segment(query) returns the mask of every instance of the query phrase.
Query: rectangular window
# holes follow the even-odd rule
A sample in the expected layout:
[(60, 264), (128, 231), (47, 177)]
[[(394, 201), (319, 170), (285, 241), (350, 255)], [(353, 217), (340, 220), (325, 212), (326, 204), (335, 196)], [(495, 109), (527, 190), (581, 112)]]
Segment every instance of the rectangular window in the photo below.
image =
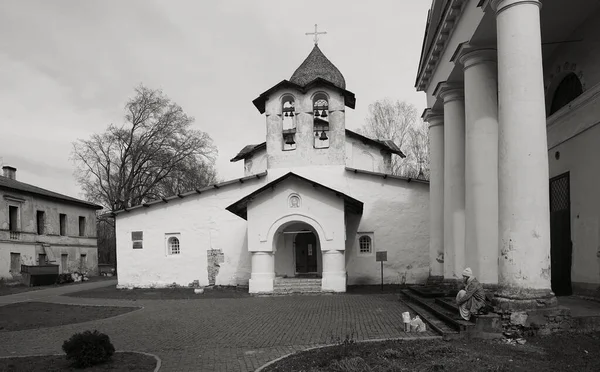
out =
[(19, 207), (10, 205), (12, 206), (9, 206), (9, 230), (12, 231), (19, 231)]
[(87, 260), (87, 255), (85, 254), (80, 254), (80, 267), (82, 270), (86, 268)]
[(10, 260), (11, 258), (10, 265), (10, 272), (13, 274), (19, 274), (21, 271), (21, 257), (20, 253), (16, 253), (12, 252), (10, 254)]
[(142, 249), (143, 247), (143, 231), (132, 231), (131, 235), (132, 241), (132, 245), (133, 249)]
[(45, 212), (43, 211), (39, 211), (39, 209), (36, 213), (37, 230), (37, 234), (40, 235), (44, 234), (45, 228)]
[(68, 273), (68, 254), (61, 254), (61, 265), (60, 269), (62, 273)]
[(63, 236), (67, 235), (66, 228), (67, 222), (67, 218), (66, 214), (59, 214), (59, 227), (60, 235)]
[(79, 236), (85, 236), (85, 232), (86, 218), (82, 216), (79, 216)]
[(46, 265), (47, 263), (47, 258), (46, 254), (38, 254), (38, 265)]

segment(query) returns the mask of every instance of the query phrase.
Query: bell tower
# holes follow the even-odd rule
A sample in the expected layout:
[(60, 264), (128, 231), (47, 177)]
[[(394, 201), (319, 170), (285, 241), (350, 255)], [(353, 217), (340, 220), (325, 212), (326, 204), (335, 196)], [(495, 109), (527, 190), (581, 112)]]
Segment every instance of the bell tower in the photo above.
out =
[(318, 36), (326, 32), (318, 32), (315, 24), (315, 32), (306, 34), (315, 36), (315, 44), (309, 55), (294, 72), (289, 80), (284, 80), (259, 96), (253, 102), (260, 112), (265, 114), (267, 127), (266, 143), (267, 153), (267, 168), (288, 168), (306, 166), (345, 165), (345, 107), (355, 108), (355, 95), (346, 89), (345, 79), (341, 73), (322, 52), (318, 45)]

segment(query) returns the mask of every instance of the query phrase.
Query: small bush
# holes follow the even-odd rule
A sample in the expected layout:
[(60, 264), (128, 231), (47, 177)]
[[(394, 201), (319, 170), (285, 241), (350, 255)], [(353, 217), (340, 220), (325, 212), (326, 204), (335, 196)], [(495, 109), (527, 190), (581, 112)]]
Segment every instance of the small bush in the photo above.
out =
[(115, 349), (110, 340), (109, 336), (94, 330), (93, 332), (89, 331), (72, 335), (70, 339), (63, 342), (62, 349), (66, 354), (68, 360), (72, 360), (75, 367), (80, 368), (84, 368), (99, 364), (108, 361), (114, 353)]

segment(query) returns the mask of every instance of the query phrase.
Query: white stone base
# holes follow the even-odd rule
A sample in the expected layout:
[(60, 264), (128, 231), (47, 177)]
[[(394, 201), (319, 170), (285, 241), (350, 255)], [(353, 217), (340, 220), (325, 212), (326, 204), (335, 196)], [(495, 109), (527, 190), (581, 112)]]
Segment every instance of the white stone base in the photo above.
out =
[(262, 274), (253, 273), (251, 279), (249, 279), (249, 293), (272, 293), (274, 288), (274, 273), (270, 273)]
[(340, 272), (322, 272), (322, 291), (333, 292), (346, 292), (346, 271)]

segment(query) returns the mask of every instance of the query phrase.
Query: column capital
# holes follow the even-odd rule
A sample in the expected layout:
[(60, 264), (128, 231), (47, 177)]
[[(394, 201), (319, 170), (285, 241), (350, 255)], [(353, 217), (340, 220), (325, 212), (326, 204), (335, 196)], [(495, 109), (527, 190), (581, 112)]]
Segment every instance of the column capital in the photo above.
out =
[(463, 65), (463, 69), (466, 70), (471, 67), (483, 63), (497, 63), (497, 50), (492, 48), (483, 48), (465, 47), (467, 48), (462, 48), (458, 55), (458, 59), (459, 63)]
[(430, 108), (426, 108), (428, 109), (425, 109), (421, 117), (423, 120), (429, 124), (429, 128), (441, 125), (445, 124), (444, 123), (444, 118), (443, 113), (439, 112), (440, 111), (435, 111)]
[(442, 99), (444, 103), (446, 103), (457, 100), (464, 100), (464, 91), (462, 86), (458, 84), (452, 83), (443, 82), (438, 85), (432, 94), (435, 96)]
[(542, 5), (540, 0), (490, 0), (490, 4), (493, 10), (498, 14), (503, 11), (511, 7), (519, 5), (526, 4), (536, 5), (541, 8)]

